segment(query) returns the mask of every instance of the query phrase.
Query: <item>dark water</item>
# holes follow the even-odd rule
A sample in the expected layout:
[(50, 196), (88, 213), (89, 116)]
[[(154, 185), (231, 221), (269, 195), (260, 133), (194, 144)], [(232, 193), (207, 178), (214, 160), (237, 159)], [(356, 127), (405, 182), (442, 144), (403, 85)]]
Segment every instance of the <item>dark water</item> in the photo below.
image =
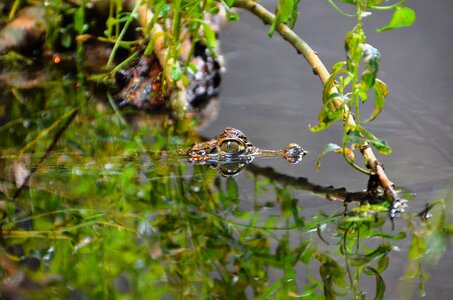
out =
[[(451, 88), (453, 77), (453, 41), (450, 37), (453, 24), (451, 3), (444, 1), (425, 1), (417, 0), (407, 4), (417, 12), (417, 21), (411, 28), (375, 34), (374, 29), (386, 24), (390, 16), (378, 13), (365, 20), (368, 42), (378, 48), (382, 55), (380, 77), (388, 84), (390, 91), (385, 107), (381, 115), (367, 127), (377, 135), (388, 140), (394, 152), (388, 156), (379, 156), (389, 176), (398, 186), (406, 188), (417, 195), (407, 210), (415, 211), (429, 201), (450, 193), (453, 185), (453, 117), (453, 99)], [(314, 167), (316, 156), (327, 142), (340, 142), (340, 128), (332, 128), (317, 134), (310, 133), (308, 124), (316, 124), (316, 116), (321, 106), (320, 97), (321, 85), (302, 56), (297, 55), (293, 48), (277, 35), (270, 39), (265, 35), (268, 28), (252, 16), (241, 12), (241, 22), (228, 25), (221, 35), (227, 70), (223, 78), (220, 113), (217, 120), (202, 132), (207, 135), (213, 135), (226, 126), (235, 126), (252, 136), (256, 144), (265, 147), (279, 147), (291, 141), (297, 142), (313, 153), (301, 164), (289, 167), (283, 162), (261, 162), (260, 165), (272, 165), (276, 170), (296, 176), (307, 177), (313, 182), (356, 190), (365, 188), (365, 178), (353, 170), (335, 155), (323, 157), (321, 171), (316, 171)], [(344, 60), (343, 45), (343, 34), (352, 29), (354, 21), (339, 15), (324, 1), (307, 0), (301, 2), (299, 20), (294, 30), (316, 50), (327, 67), (340, 60)], [(452, 283), (448, 280), (453, 261), (453, 256), (450, 250), (435, 268), (427, 284), (427, 298), (447, 297), (453, 289)], [(399, 280), (405, 255), (401, 255), (385, 275), (389, 285), (385, 299), (397, 298), (402, 289)], [(303, 194), (302, 199), (313, 203), (314, 209), (324, 209), (332, 203), (311, 198), (309, 194)], [(264, 1), (267, 7), (272, 8), (271, 1)], [(448, 214), (452, 217), (450, 200)]]
[[(412, 28), (378, 34), (373, 31), (388, 21), (389, 15), (377, 14), (366, 21), (368, 42), (380, 50), (382, 57), (380, 76), (390, 87), (384, 112), (366, 128), (390, 142), (394, 153), (381, 159), (389, 176), (409, 199), (407, 213), (396, 219), (393, 229), (386, 213), (353, 214), (343, 217), (343, 201), (328, 201), (322, 192), (316, 194), (313, 190), (330, 186), (356, 192), (366, 189), (367, 178), (347, 165), (339, 155), (330, 154), (323, 158), (321, 171), (315, 169), (316, 156), (327, 142), (341, 143), (341, 127), (335, 126), (317, 134), (311, 133), (307, 126), (316, 124), (321, 102), (321, 84), (303, 58), (276, 34), (271, 40), (266, 36), (267, 28), (253, 16), (241, 12), (241, 22), (228, 25), (220, 35), (226, 64), (217, 118), (199, 131), (203, 136), (215, 137), (227, 126), (243, 130), (256, 146), (266, 149), (279, 149), (294, 141), (310, 152), (301, 164), (290, 165), (281, 159), (255, 159), (254, 166), (232, 178), (222, 178), (213, 169), (189, 164), (177, 158), (176, 149), (189, 146), (194, 140), (194, 133), (187, 129), (190, 124), (164, 118), (154, 123), (149, 116), (126, 112), (126, 119), (133, 120), (129, 126), (103, 102), (80, 89), (70, 80), (58, 78), (40, 91), (7, 91), (2, 94), (2, 106), (9, 114), (4, 122), (18, 120), (16, 125), (2, 131), (2, 160), (7, 160), (26, 145), (31, 145), (21, 159), (24, 169), (35, 170), (28, 187), (18, 193), (14, 176), (6, 171), (1, 172), (0, 202), (3, 215), (0, 258), (2, 284), (0, 291), (9, 297), (23, 295), (27, 299), (55, 298), (200, 299), (286, 298), (299, 295), (303, 299), (322, 299), (328, 294), (329, 278), (334, 278), (338, 298), (351, 299), (351, 290), (367, 292), (367, 299), (372, 299), (382, 280), (386, 284), (384, 299), (417, 299), (420, 276), (430, 275), (422, 281), (428, 298), (448, 299), (453, 289), (450, 273), (453, 257), (448, 245), (452, 231), (451, 218), (453, 156), (450, 149), (453, 145), (453, 106), (449, 85), (453, 78), (453, 41), (449, 37), (453, 25), (450, 4), (445, 1), (416, 1), (407, 3), (418, 12), (418, 20)], [(306, 0), (301, 3), (299, 21), (295, 29), (319, 54), (327, 67), (344, 58), (343, 37), (354, 25), (353, 21), (339, 15), (324, 1)], [(74, 106), (81, 109), (44, 162), (39, 162)], [(445, 199), (445, 208), (435, 206), (432, 223), (422, 224), (415, 215), (435, 199)], [(357, 279), (345, 276), (344, 264), (356, 264)], [(363, 274), (384, 266), (388, 257), (390, 265), (378, 276)], [(420, 236), (428, 245), (419, 246), (415, 237)], [(407, 232), (407, 238), (398, 239), (399, 232)], [(417, 274), (411, 279), (402, 279), (410, 273)], [(445, 227), (430, 231), (443, 222)], [(414, 273), (420, 262), (423, 270)], [(422, 253), (423, 246), (433, 252)], [(348, 251), (338, 246), (345, 242)]]

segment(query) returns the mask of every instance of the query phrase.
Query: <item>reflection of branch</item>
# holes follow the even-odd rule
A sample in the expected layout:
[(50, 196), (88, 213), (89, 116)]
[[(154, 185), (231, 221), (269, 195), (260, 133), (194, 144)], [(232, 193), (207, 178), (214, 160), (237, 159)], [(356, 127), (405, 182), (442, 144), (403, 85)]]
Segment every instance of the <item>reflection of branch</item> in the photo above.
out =
[[(313, 68), (314, 73), (318, 75), (324, 86), (330, 77), (330, 73), (319, 58), (316, 52), (286, 25), (281, 23), (276, 26), (276, 31), (297, 50), (297, 52), (303, 55), (307, 61)], [(399, 197), (394, 188), (394, 184), (388, 178), (381, 164), (377, 159), (368, 143), (364, 143), (362, 147), (361, 152), (365, 160), (365, 164), (369, 168), (378, 176), (381, 186), (386, 190), (387, 194), (393, 198), (393, 200), (399, 200)], [(272, 24), (275, 19), (275, 15), (270, 12), (262, 6), (254, 1), (250, 0), (236, 0), (233, 5), (247, 10), (262, 20), (265, 24)], [(354, 128), (356, 125), (355, 121), (347, 106), (344, 106), (342, 101), (336, 99), (332, 101), (337, 109), (343, 108), (347, 117), (345, 121), (346, 125)], [(337, 92), (334, 86), (330, 92)]]
[(305, 177), (294, 177), (284, 174), (276, 172), (272, 167), (260, 167), (254, 164), (250, 164), (245, 170), (255, 175), (262, 176), (285, 185), (294, 187), (301, 190), (313, 193), (315, 195), (320, 196), (329, 200), (333, 200), (347, 202), (361, 202), (367, 201), (371, 203), (378, 202), (376, 198), (372, 197), (366, 192), (349, 192), (344, 188), (335, 188), (331, 186), (322, 186), (309, 182)]
[(13, 196), (13, 201), (17, 199), (24, 187), (27, 186), (31, 177), (39, 168), (42, 164), (49, 156), (59, 140), (62, 135), (66, 130), (68, 127), (72, 122), (78, 113), (78, 109), (76, 109), (72, 111), (72, 112), (68, 117), (68, 118), (61, 128), (55, 135), (52, 141), (52, 142), (47, 149), (45, 153), (40, 160), (30, 171), (30, 172), (24, 180)]

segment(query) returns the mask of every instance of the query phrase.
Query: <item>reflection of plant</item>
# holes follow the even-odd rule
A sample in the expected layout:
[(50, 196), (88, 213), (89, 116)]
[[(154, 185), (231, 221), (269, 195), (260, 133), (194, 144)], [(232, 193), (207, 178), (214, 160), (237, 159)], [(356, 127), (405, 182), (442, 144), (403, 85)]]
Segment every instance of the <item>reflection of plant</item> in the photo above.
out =
[[(29, 91), (7, 90), (5, 95), (14, 99), (4, 109), (9, 121), (0, 127), (1, 138), (0, 230), (0, 291), (5, 295), (32, 297), (37, 293), (50, 298), (154, 298), (175, 296), (181, 298), (231, 298), (286, 299), (290, 297), (311, 299), (364, 298), (367, 292), (379, 299), (384, 298), (385, 288), (384, 273), (391, 264), (391, 255), (400, 240), (411, 238), (408, 254), (410, 260), (406, 278), (420, 277), (422, 284), (426, 277), (421, 263), (435, 263), (443, 253), (453, 230), (447, 219), (444, 201), (440, 200), (428, 206), (421, 224), (409, 214), (403, 214), (409, 225), (405, 231), (395, 234), (385, 229), (388, 208), (384, 204), (349, 207), (345, 212), (342, 205), (336, 212), (308, 215), (297, 196), (303, 191), (316, 192), (314, 186), (299, 178), (291, 182), (282, 180), (282, 174), (265, 177), (253, 169), (255, 187), (253, 209), (242, 206), (249, 201), (234, 180), (221, 178), (212, 170), (171, 160), (163, 150), (171, 150), (183, 141), (188, 145), (196, 136), (186, 121), (167, 118), (157, 126), (140, 125), (133, 131), (129, 129), (119, 111), (111, 112), (103, 102), (88, 101), (86, 88), (64, 78)], [(355, 112), (357, 121), (359, 100), (364, 100), (364, 93), (378, 87), (383, 96), (385, 88), (376, 78), (378, 56), (375, 50), (366, 45), (358, 26), (348, 38), (348, 62), (336, 64), (324, 96), (326, 102), (339, 98), (345, 101), (339, 119), (343, 118), (348, 105), (348, 116)], [(379, 147), (359, 123), (346, 134), (345, 145), (367, 142)], [(119, 26), (129, 19), (111, 23), (112, 36), (122, 33)], [(28, 170), (33, 172), (18, 193), (17, 186)], [(363, 284), (369, 277), (375, 282), (373, 291), (366, 291)], [(279, 17), (279, 22), (294, 22), (295, 15)], [(406, 8), (394, 6), (396, 18)], [(366, 67), (360, 78), (358, 65), (364, 62)], [(330, 189), (322, 189), (320, 193), (329, 198)], [(342, 145), (335, 148), (348, 156)], [(432, 208), (434, 217), (429, 220), (428, 213)], [(80, 103), (86, 104), (76, 116)], [(348, 200), (346, 193), (336, 199)], [(288, 11), (282, 3), (279, 12)], [(362, 57), (363, 51), (371, 53), (369, 57)], [(281, 24), (277, 22), (273, 27), (278, 31)], [(334, 86), (339, 93), (329, 93)], [(352, 88), (346, 92), (347, 81)], [(345, 1), (357, 5), (357, 1)]]
[[(7, 283), (16, 278), (14, 285), (1, 285), (3, 293), (29, 295), (30, 282), (39, 287), (41, 293), (67, 297), (80, 294), (89, 297), (157, 298), (166, 295), (184, 298), (244, 298), (252, 296), (259, 299), (298, 297), (311, 299), (363, 297), (366, 292), (375, 293), (375, 299), (382, 299), (385, 291), (384, 272), (391, 262), (391, 254), (398, 240), (406, 238), (405, 233), (393, 234), (384, 230), (387, 208), (383, 205), (350, 206), (346, 212), (320, 213), (313, 217), (306, 214), (295, 194), (311, 188), (306, 182), (298, 191), (298, 185), (287, 186), (280, 176), (266, 178), (255, 174), (254, 210), (242, 207), (247, 202), (233, 178), (223, 179), (211, 169), (193, 165), (193, 171), (179, 161), (173, 161), (160, 150), (175, 148), (181, 137), (194, 134), (186, 131), (187, 126), (156, 126), (151, 133), (147, 125), (131, 133), (117, 113), (105, 113), (105, 107), (88, 104), (86, 114), (79, 114), (64, 131), (54, 149), (39, 166), (30, 179), (30, 187), (25, 187), (14, 202), (7, 202), (2, 207), (0, 265)], [(52, 88), (37, 94), (36, 102), (15, 102), (10, 109), (11, 122), (2, 127), (4, 148), (13, 148), (19, 141), (27, 140), (21, 148), (32, 154), (24, 164), (34, 166), (60, 131), (72, 110), (56, 105), (65, 97), (77, 99), (71, 94), (63, 92), (65, 86), (51, 84)], [(446, 239), (449, 226), (445, 221), (419, 226), (414, 220), (408, 228), (415, 238), (408, 254), (417, 261), (425, 255), (426, 245), (436, 245), (434, 237), (439, 234)], [(15, 188), (8, 184), (8, 178), (4, 178), (0, 196), (6, 200), (13, 198)], [(42, 105), (40, 99), (51, 99), (42, 114), (36, 115), (33, 105)], [(366, 291), (362, 284), (368, 277), (374, 280), (375, 291)], [(30, 126), (25, 130), (18, 120), (27, 120)], [(86, 128), (84, 120), (91, 120), (92, 126)], [(85, 134), (81, 141), (79, 134), (82, 129)], [(152, 143), (144, 142), (150, 136)]]

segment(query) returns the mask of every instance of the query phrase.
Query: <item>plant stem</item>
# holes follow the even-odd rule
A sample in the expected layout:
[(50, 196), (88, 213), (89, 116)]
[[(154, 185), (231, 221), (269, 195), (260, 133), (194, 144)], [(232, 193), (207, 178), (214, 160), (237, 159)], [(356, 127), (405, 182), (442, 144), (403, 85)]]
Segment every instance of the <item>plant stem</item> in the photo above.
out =
[[(276, 31), (295, 48), (298, 53), (303, 55), (307, 61), (313, 68), (314, 72), (320, 79), (324, 86), (330, 78), (330, 74), (314, 50), (292, 30), (286, 25), (281, 23), (276, 26)], [(394, 183), (389, 180), (381, 164), (377, 159), (368, 143), (364, 143), (361, 148), (361, 152), (365, 160), (365, 165), (370, 169), (378, 176), (381, 186), (386, 190), (387, 194), (395, 200), (400, 199), (394, 188)], [(272, 24), (276, 16), (270, 12), (261, 5), (252, 0), (235, 0), (234, 6), (247, 10), (252, 13), (268, 25)], [(345, 114), (347, 116), (345, 120), (345, 126), (355, 127), (356, 123), (347, 106), (344, 106)], [(336, 99), (333, 102), (337, 109), (341, 109), (343, 104), (341, 100)], [(333, 86), (331, 92), (337, 92), (336, 88)]]
[[(186, 109), (188, 105), (185, 92), (185, 88), (181, 80), (175, 82), (171, 77), (171, 66), (175, 63), (175, 59), (169, 56), (169, 48), (165, 45), (164, 30), (160, 24), (155, 23), (153, 27), (150, 30), (151, 36), (158, 36), (154, 41), (154, 46), (153, 50), (163, 69), (164, 69), (165, 79), (167, 83), (172, 83), (173, 89), (171, 95), (171, 104), (176, 113), (181, 113)], [(124, 3), (129, 9), (134, 10), (137, 6), (138, 20), (143, 28), (147, 28), (147, 20), (153, 20), (153, 13), (149, 10), (145, 4), (141, 4), (142, 0), (129, 0)]]

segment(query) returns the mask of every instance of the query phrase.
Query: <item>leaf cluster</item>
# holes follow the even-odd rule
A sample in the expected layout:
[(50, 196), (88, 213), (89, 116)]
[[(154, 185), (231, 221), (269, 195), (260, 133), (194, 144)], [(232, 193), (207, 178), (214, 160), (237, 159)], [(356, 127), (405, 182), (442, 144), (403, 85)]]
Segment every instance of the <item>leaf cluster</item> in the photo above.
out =
[[(356, 13), (352, 15), (357, 17), (357, 25), (345, 36), (345, 45), (346, 61), (337, 62), (332, 68), (330, 77), (324, 87), (323, 94), (323, 105), (318, 117), (319, 123), (311, 128), (314, 133), (326, 129), (334, 123), (340, 121), (344, 124), (342, 144), (340, 146), (332, 143), (326, 145), (318, 157), (317, 165), (319, 169), (321, 157), (332, 151), (343, 154), (346, 161), (357, 169), (364, 172), (369, 173), (354, 162), (354, 150), (363, 148), (372, 145), (382, 154), (390, 154), (392, 151), (386, 140), (377, 137), (362, 126), (378, 117), (382, 110), (389, 92), (386, 84), (377, 77), (380, 65), (381, 55), (377, 49), (366, 42), (366, 35), (363, 29), (363, 19), (371, 14), (369, 10), (394, 10), (394, 15), (389, 24), (379, 29), (378, 32), (410, 26), (415, 19), (415, 13), (410, 9), (403, 6), (404, 0), (393, 5), (382, 6), (382, 1), (368, 1), (342, 0), (346, 3), (355, 6)], [(361, 104), (367, 103), (371, 97), (374, 101), (374, 109), (370, 116), (363, 120), (360, 111)], [(334, 2), (329, 1), (336, 9), (345, 14)], [(354, 119), (354, 126), (348, 121)]]

